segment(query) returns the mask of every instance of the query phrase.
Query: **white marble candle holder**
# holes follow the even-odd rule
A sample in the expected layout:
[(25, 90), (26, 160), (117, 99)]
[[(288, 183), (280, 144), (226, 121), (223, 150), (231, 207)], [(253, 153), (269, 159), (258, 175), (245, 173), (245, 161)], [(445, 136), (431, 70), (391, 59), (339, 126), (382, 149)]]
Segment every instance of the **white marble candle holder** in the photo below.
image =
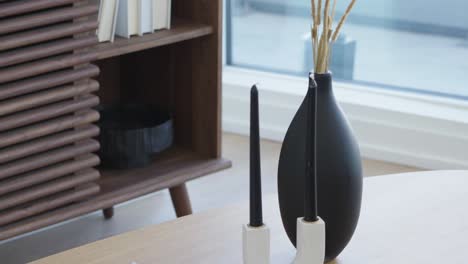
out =
[(302, 218), (297, 218), (297, 250), (296, 257), (293, 264), (323, 264), (325, 259), (325, 222), (321, 219), (314, 222), (307, 222)]
[(244, 225), (242, 234), (243, 238), (243, 264), (270, 264), (270, 231), (268, 227), (264, 225), (260, 227), (252, 227), (248, 225)]

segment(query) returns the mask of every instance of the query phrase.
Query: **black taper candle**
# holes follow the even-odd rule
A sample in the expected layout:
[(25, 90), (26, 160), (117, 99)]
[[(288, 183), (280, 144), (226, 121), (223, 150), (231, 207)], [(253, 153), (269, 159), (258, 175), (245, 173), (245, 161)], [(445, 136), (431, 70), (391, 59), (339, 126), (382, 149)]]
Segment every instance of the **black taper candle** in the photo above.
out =
[(317, 128), (316, 130), (317, 122), (317, 84), (310, 76), (310, 82), (306, 98), (308, 103), (307, 114), (306, 153), (306, 170), (305, 185), (304, 208), (304, 220), (308, 222), (314, 222), (318, 220), (317, 196), (316, 157), (316, 150)]
[(254, 85), (251, 90), (251, 98), (250, 121), (250, 221), (249, 225), (253, 227), (259, 227), (263, 225), (262, 208), (261, 179), (260, 145), (259, 124), (259, 114), (258, 91), (256, 86)]

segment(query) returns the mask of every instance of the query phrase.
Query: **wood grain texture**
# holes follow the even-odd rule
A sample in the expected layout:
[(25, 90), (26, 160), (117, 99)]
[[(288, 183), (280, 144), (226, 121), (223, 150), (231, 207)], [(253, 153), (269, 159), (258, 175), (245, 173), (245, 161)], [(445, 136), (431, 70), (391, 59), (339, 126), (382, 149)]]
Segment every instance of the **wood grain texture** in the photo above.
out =
[[(102, 181), (98, 181), (101, 188), (100, 193), (88, 201), (73, 205), (44, 214), (4, 228), (0, 228), (0, 240), (6, 239), (50, 225), (54, 224), (85, 214), (108, 207), (160, 190), (166, 189), (213, 172), (225, 169), (231, 166), (230, 161), (219, 159), (208, 159), (192, 154), (187, 155), (187, 150), (185, 155), (171, 154), (155, 161), (155, 164), (149, 168), (133, 172), (129, 171), (118, 174), (113, 174), (109, 170), (106, 176), (101, 176)], [(0, 182), (0, 194), (2, 190), (2, 185)], [(121, 176), (125, 176), (123, 180), (119, 180)], [(151, 175), (157, 175), (157, 177), (151, 177)], [(145, 174), (140, 175), (141, 171)], [(136, 179), (132, 176), (138, 176)]]
[(94, 125), (87, 125), (87, 126), (70, 131), (68, 131), (40, 138), (36, 140), (29, 141), (21, 144), (17, 144), (10, 147), (4, 148), (0, 150), (0, 165), (10, 161), (25, 157), (29, 155), (32, 155), (49, 150), (60, 147), (89, 138), (96, 137), (99, 133), (99, 128)]
[(122, 62), (124, 58), (132, 55), (123, 56), (113, 57), (95, 62), (97, 67), (100, 69), (100, 74), (95, 78), (100, 84), (100, 90), (96, 93), (99, 97), (102, 104), (105, 105), (112, 105), (118, 103), (118, 102), (125, 103), (125, 98), (122, 97), (122, 93), (124, 90), (123, 81), (121, 80), (125, 79), (128, 74), (121, 74), (124, 72), (122, 68), (125, 66)]
[(79, 69), (65, 70), (43, 75), (36, 77), (23, 80), (19, 80), (8, 84), (0, 85), (0, 100), (8, 99), (9, 98), (50, 88), (55, 87), (61, 85), (72, 83), (78, 80), (94, 77), (99, 74), (99, 68), (93, 65), (87, 65), (84, 67)]
[(190, 215), (193, 213), (186, 184), (180, 184), (182, 185), (175, 186), (169, 189), (173, 205), (176, 212), (176, 216), (179, 217)]
[(0, 35), (8, 33), (17, 32), (46, 25), (48, 25), (69, 20), (80, 17), (85, 17), (97, 13), (99, 7), (94, 5), (87, 5), (89, 6), (77, 7), (70, 7), (48, 10), (27, 15), (16, 17), (9, 19), (4, 19), (0, 21)]
[(70, 36), (75, 34), (92, 31), (96, 30), (98, 26), (98, 22), (93, 20), (88, 21), (77, 23), (70, 23), (72, 22), (58, 24), (56, 25), (43, 28), (29, 30), (3, 36), (0, 36), (0, 51), (2, 51), (34, 44)]
[(91, 46), (98, 43), (97, 35), (92, 35), (90, 36), (85, 36), (78, 38), (63, 39), (55, 41), (48, 42), (29, 47), (18, 49), (11, 51), (0, 53), (0, 67), (4, 67), (12, 65), (26, 62), (50, 56), (56, 55), (67, 52), (82, 48)]
[(203, 38), (193, 40), (190, 44), (184, 43), (180, 46), (177, 55), (177, 64), (180, 67), (177, 72), (191, 73), (185, 78), (180, 78), (176, 80), (176, 98), (183, 96), (185, 87), (192, 87), (191, 92), (190, 103), (192, 106), (192, 145), (195, 150), (210, 157), (219, 157), (221, 154), (221, 135), (219, 131), (221, 131), (221, 94), (222, 40), (222, 1), (192, 1), (184, 2), (178, 1), (174, 2), (174, 16), (188, 18), (199, 23), (213, 25), (213, 33)]
[(27, 13), (45, 9), (64, 5), (79, 1), (81, 0), (18, 0), (16, 1), (11, 1), (3, 3), (0, 3), (0, 18), (2, 18), (15, 15), (19, 15)]
[(79, 157), (75, 160), (64, 162), (48, 167), (31, 172), (18, 176), (3, 180), (0, 183), (0, 195), (2, 195), (30, 187), (34, 185), (38, 184), (58, 178), (68, 174), (76, 172), (93, 167), (98, 165), (100, 161), (97, 155), (92, 154), (89, 154)]
[(90, 183), (75, 189), (70, 190), (57, 193), (48, 197), (42, 198), (36, 201), (21, 205), (16, 208), (9, 209), (2, 212), (0, 212), (0, 226), (7, 224), (32, 216), (69, 204), (78, 201), (82, 200), (90, 196), (94, 195), (98, 193), (100, 189), (98, 185)]
[(44, 167), (53, 165), (53, 164), (68, 160), (81, 155), (94, 152), (99, 149), (99, 144), (97, 141), (90, 139), (77, 143), (70, 146), (67, 146), (30, 156), (26, 158), (14, 161), (0, 166), (0, 180), (6, 178), (23, 173), (35, 170)]
[(0, 211), (9, 208), (44, 197), (76, 187), (86, 183), (95, 181), (99, 179), (100, 173), (96, 170), (92, 169), (88, 169), (77, 173), (62, 177), (58, 179), (42, 184), (21, 190), (8, 195), (0, 196)]
[(130, 53), (166, 45), (197, 38), (211, 34), (214, 30), (210, 25), (193, 22), (189, 22), (185, 20), (176, 20), (174, 25), (168, 30), (157, 31), (156, 33), (144, 35), (145, 36), (127, 39), (125, 38), (117, 37), (113, 43), (103, 43), (96, 46), (92, 51), (97, 52), (99, 60), (112, 57), (124, 55)]
[[(99, 74), (99, 68), (88, 64), (96, 58), (96, 54), (87, 50), (98, 43), (96, 34), (98, 5), (89, 5), (87, 0), (18, 0), (16, 1), (0, 1), (0, 226), (5, 225), (6, 233), (17, 229), (16, 224), (29, 221), (22, 219), (40, 214), (83, 199), (99, 192), (99, 185), (89, 183), (99, 178), (99, 172), (90, 168), (98, 165), (100, 161), (98, 156), (91, 154), (99, 149), (99, 143), (90, 138), (99, 134), (99, 129), (91, 124), (99, 119), (99, 113), (91, 109), (99, 104), (99, 98), (91, 94), (99, 90), (99, 83), (88, 79)], [(0, 230), (0, 236), (6, 235)]]
[[(142, 168), (123, 170), (101, 170), (102, 177), (99, 182), (104, 193), (121, 192), (130, 198), (121, 197), (122, 201), (155, 191), (167, 188), (173, 187), (192, 179), (204, 175), (203, 171), (215, 171), (230, 166), (229, 162), (222, 160), (212, 160), (206, 159), (189, 150), (175, 147), (157, 156), (149, 166)], [(158, 174), (158, 178), (153, 176)]]
[[(175, 8), (175, 23), (171, 30), (165, 30), (138, 38), (118, 39), (113, 43), (104, 43), (91, 50), (98, 53), (99, 65), (102, 73), (98, 79), (102, 87), (98, 93), (104, 104), (123, 103), (142, 103), (155, 105), (174, 114), (176, 126), (176, 142), (189, 156), (201, 157), (216, 161), (220, 160), (220, 74), (221, 67), (220, 38), (218, 31), (221, 18), (221, 8), (220, 1), (200, 1), (195, 3), (190, 1), (179, 6), (187, 5), (186, 12), (179, 12)], [(103, 176), (100, 182), (103, 194), (110, 192), (118, 192), (124, 197), (115, 199), (131, 199), (159, 187), (152, 178), (165, 179), (159, 174), (171, 173), (169, 159), (163, 158), (163, 164), (156, 162), (143, 170), (117, 171), (103, 171)], [(199, 68), (209, 67), (214, 70), (199, 72), (207, 76), (195, 79)], [(175, 180), (183, 182), (183, 178), (179, 173), (182, 167), (172, 167), (178, 176)], [(178, 154), (169, 154), (179, 159), (186, 159), (183, 152)], [(210, 59), (196, 61), (198, 56), (209, 56)], [(225, 168), (230, 166), (229, 161), (223, 161)], [(133, 190), (122, 188), (122, 186), (133, 186)], [(203, 14), (202, 9), (210, 14)], [(140, 175), (137, 180), (133, 175)], [(205, 55), (194, 55), (202, 52)], [(183, 78), (180, 77), (179, 73), (183, 73)], [(195, 93), (199, 96), (193, 99)], [(206, 113), (205, 117), (199, 116)], [(195, 125), (198, 130), (194, 130)]]
[(58, 56), (36, 61), (6, 68), (4, 70), (0, 70), (0, 84), (8, 82), (22, 79), (38, 75), (71, 67), (76, 66), (82, 64), (88, 63), (96, 59), (96, 54), (92, 53), (80, 53), (82, 54), (62, 55)]
[[(384, 264), (407, 263), (465, 263), (468, 258), (468, 239), (468, 212), (466, 208), (468, 181), (468, 171), (434, 171), (382, 176), (364, 179), (364, 199), (360, 222), (354, 237), (343, 253), (330, 264), (352, 264), (375, 263)], [(73, 263), (117, 264), (140, 263), (165, 263), (169, 264), (198, 263), (209, 264), (213, 263), (234, 264), (242, 263), (242, 235), (241, 228), (248, 220), (248, 202), (242, 204), (201, 213), (116, 236), (57, 254), (32, 263), (38, 264)], [(295, 250), (283, 230), (276, 196), (269, 196), (264, 201), (264, 218), (271, 231), (271, 263), (276, 264), (292, 263), (295, 255)]]
[(9, 146), (34, 139), (51, 134), (59, 132), (76, 127), (88, 124), (95, 122), (99, 119), (99, 112), (92, 110), (88, 110), (78, 115), (72, 116), (66, 116), (53, 119), (40, 123), (29, 126), (16, 129), (2, 133), (0, 133), (0, 148)]
[(19, 114), (13, 114), (3, 118), (0, 118), (0, 131), (4, 131), (8, 129), (15, 129), (23, 126), (32, 124), (67, 114), (75, 112), (83, 111), (99, 104), (99, 99), (97, 96), (86, 94), (88, 95), (77, 96), (76, 99), (72, 99), (68, 100), (42, 107), (36, 108), (18, 113)]
[[(0, 33), (10, 33), (0, 37), (0, 50), (4, 67), (0, 72), (0, 99), (5, 101), (27, 99), (22, 105), (17, 103), (4, 106), (3, 133), (0, 133), (0, 162), (4, 154), (12, 152), (21, 159), (27, 159), (25, 149), (32, 149), (37, 156), (42, 151), (52, 152), (55, 147), (49, 147), (54, 133), (65, 133), (96, 121), (100, 115), (92, 110), (75, 110), (75, 116), (67, 115), (56, 117), (60, 113), (58, 106), (69, 102), (68, 96), (74, 92), (61, 90), (72, 83), (79, 86), (97, 71), (87, 64), (97, 59), (103, 74), (97, 78), (102, 88), (97, 92), (103, 103), (146, 103), (158, 106), (174, 114), (176, 125), (176, 141), (179, 146), (157, 157), (150, 166), (140, 169), (121, 171), (103, 171), (103, 176), (99, 183), (102, 192), (89, 200), (26, 219), (0, 229), (0, 240), (30, 231), (100, 209), (109, 208), (119, 203), (159, 190), (183, 185), (188, 181), (231, 166), (230, 162), (221, 158), (220, 146), (221, 58), (221, 0), (174, 2), (173, 25), (171, 29), (129, 39), (117, 38), (114, 43), (103, 43), (89, 49), (85, 44), (79, 45), (68, 38), (82, 39), (93, 33), (98, 23), (85, 15), (76, 15), (77, 10), (92, 10), (87, 1), (73, 1), (73, 6), (0, 20)], [(71, 164), (60, 163), (60, 168), (55, 166), (42, 168), (37, 171), (12, 175), (0, 182), (0, 195), (7, 190), (15, 191), (64, 176), (79, 169), (87, 169), (99, 160), (71, 168)], [(70, 13), (50, 18), (43, 15), (67, 9)], [(73, 102), (90, 96), (88, 90), (75, 96)], [(190, 212), (188, 205), (184, 210), (179, 210), (179, 216)], [(16, 161), (5, 157), (5, 165)], [(185, 203), (180, 203), (187, 205), (188, 195), (184, 196)], [(64, 17), (74, 22), (65, 22)], [(28, 26), (43, 26), (33, 29)], [(59, 55), (63, 52), (71, 52), (66, 55)]]
[(11, 100), (7, 100), (0, 103), (0, 116), (2, 116), (32, 108), (39, 106), (48, 104), (81, 95), (96, 92), (99, 87), (99, 83), (95, 81), (90, 81), (77, 85), (71, 85), (58, 87), (42, 92), (31, 94), (26, 95), (21, 97), (17, 97)]

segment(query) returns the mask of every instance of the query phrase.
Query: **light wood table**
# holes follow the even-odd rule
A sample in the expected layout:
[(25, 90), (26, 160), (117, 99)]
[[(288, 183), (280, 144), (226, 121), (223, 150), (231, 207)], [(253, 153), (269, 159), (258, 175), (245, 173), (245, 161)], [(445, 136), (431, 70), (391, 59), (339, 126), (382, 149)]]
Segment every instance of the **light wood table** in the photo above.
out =
[[(384, 176), (366, 179), (361, 219), (353, 240), (337, 260), (331, 263), (354, 264), (425, 264), (438, 263), (463, 264), (468, 263), (468, 171), (435, 171)], [(201, 213), (158, 225), (127, 233), (64, 252), (41, 260), (35, 263), (78, 263), (147, 264), (166, 263), (241, 264), (241, 225), (248, 220), (248, 208), (246, 203), (237, 206)], [(282, 228), (276, 197), (270, 196), (265, 199), (264, 214), (272, 233), (272, 263), (289, 263), (293, 260), (295, 251)]]

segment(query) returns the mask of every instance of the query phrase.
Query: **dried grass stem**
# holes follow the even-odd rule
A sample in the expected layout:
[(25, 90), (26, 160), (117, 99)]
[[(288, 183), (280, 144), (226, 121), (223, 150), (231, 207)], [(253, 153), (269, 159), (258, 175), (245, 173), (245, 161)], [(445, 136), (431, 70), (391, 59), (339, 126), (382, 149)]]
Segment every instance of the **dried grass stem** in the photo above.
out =
[[(329, 62), (331, 56), (333, 43), (338, 39), (339, 33), (357, 0), (351, 0), (344, 14), (341, 18), (335, 30), (333, 30), (333, 24), (335, 15), (337, 0), (333, 0), (333, 4), (330, 9), (330, 4), (331, 0), (325, 0), (324, 10), (322, 16), (322, 0), (317, 0), (319, 4), (316, 4), (315, 0), (311, 0), (312, 9), (311, 7), (313, 25), (311, 31), (312, 44), (313, 58), (315, 67), (314, 69), (315, 73), (324, 73), (328, 72)], [(319, 27), (323, 23), (321, 34), (319, 34)]]

